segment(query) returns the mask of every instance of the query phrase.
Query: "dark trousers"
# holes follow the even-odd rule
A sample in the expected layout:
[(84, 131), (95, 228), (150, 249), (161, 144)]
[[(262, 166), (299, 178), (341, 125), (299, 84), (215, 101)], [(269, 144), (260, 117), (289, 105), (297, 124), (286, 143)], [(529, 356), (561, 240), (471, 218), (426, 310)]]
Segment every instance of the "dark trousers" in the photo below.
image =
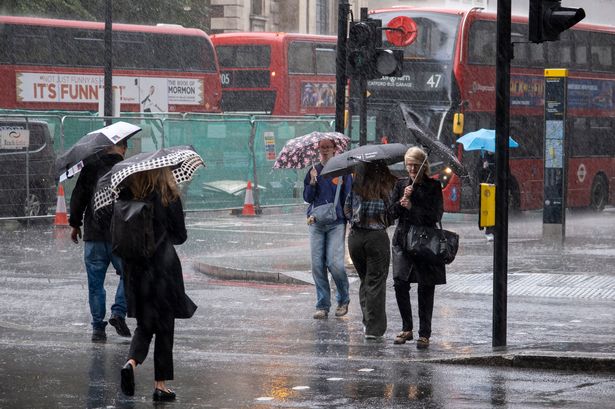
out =
[(390, 241), (386, 230), (371, 230), (352, 228), (348, 240), (348, 245), (350, 256), (356, 269), (361, 282), (359, 295), (366, 335), (383, 336), (387, 328), (386, 307), (386, 280), (388, 275), (390, 260)]
[[(419, 337), (423, 337), (430, 338), (431, 334), (431, 327), (435, 287), (434, 285), (420, 285), (419, 283), (417, 292), (418, 296), (419, 326)], [(412, 312), (410, 300), (410, 290), (411, 286), (409, 281), (395, 278), (394, 283), (395, 293), (398, 306), (402, 320), (402, 331), (412, 331), (413, 327)]]
[(173, 365), (173, 356), (172, 352), (174, 337), (174, 318), (172, 314), (166, 314), (157, 314), (156, 319), (141, 319), (137, 318), (137, 325), (131, 342), (128, 359), (133, 359), (139, 364), (143, 363), (147, 356), (152, 338), (155, 334), (154, 355), (154, 360), (155, 380), (160, 381), (171, 380), (174, 378)]

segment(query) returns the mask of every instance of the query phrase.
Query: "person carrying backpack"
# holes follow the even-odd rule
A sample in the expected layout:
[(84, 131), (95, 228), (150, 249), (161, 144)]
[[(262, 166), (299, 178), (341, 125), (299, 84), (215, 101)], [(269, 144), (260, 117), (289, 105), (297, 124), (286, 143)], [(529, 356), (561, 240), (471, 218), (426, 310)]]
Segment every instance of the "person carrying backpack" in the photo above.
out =
[[(172, 350), (173, 346), (175, 318), (191, 318), (197, 307), (185, 293), (181, 263), (173, 246), (186, 242), (187, 238), (183, 209), (177, 185), (169, 166), (131, 174), (124, 182), (118, 202), (114, 205), (112, 242), (116, 253), (124, 254), (125, 282), (128, 316), (136, 318), (137, 324), (131, 343), (126, 364), (121, 368), (121, 389), (124, 394), (132, 396), (135, 388), (134, 373), (136, 366), (146, 359), (152, 338), (155, 334), (154, 365), (154, 402), (175, 400), (176, 394), (166, 386), (166, 381), (174, 379)], [(127, 241), (115, 236), (120, 230), (121, 226), (125, 235), (133, 232), (133, 242), (150, 241), (141, 231), (152, 229), (153, 235), (150, 245), (133, 247), (128, 254), (122, 246)]]

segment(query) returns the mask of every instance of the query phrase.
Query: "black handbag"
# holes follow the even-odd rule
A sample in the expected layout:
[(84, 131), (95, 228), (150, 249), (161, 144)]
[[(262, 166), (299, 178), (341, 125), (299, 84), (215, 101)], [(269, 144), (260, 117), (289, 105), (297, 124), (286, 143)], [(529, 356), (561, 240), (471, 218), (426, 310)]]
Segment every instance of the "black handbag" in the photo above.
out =
[(437, 228), (425, 226), (410, 225), (406, 238), (406, 243), (405, 250), (414, 258), (426, 263), (437, 264), (449, 264), (454, 260), (458, 250), (459, 242), (459, 235), (454, 232), (442, 229), (441, 225)]

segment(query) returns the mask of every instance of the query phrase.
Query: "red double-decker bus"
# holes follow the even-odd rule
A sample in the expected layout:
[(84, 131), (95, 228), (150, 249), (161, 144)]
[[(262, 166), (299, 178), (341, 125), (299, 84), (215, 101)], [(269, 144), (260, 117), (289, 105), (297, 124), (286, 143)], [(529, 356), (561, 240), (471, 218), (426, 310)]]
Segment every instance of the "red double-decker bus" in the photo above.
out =
[[(0, 16), (0, 109), (97, 111), (104, 87), (104, 23), (24, 17)], [(122, 111), (163, 112), (220, 112), (219, 102), (221, 95), (218, 65), (213, 46), (207, 34), (201, 30), (161, 24), (156, 26), (113, 24), (112, 42), (113, 48), (113, 87), (119, 90)]]
[[(511, 68), (510, 134), (521, 146), (510, 150), (509, 208), (520, 210), (542, 208), (544, 163), (544, 68), (565, 68), (569, 70), (567, 136), (569, 142), (567, 207), (589, 207), (600, 211), (615, 199), (615, 141), (613, 137), (615, 98), (615, 31), (614, 27), (580, 24), (561, 34), (561, 41), (538, 44), (527, 43), (528, 33), (527, 17), (512, 16), (512, 39), (514, 43), (514, 57)], [(473, 178), (459, 178), (443, 167), (440, 174), (445, 198), (445, 210), (451, 212), (476, 210), (478, 199), (478, 174), (481, 162), (479, 151), (465, 151), (455, 141), (463, 134), (483, 128), (495, 130), (495, 100), (496, 14), (481, 9), (455, 10), (431, 8), (395, 7), (371, 12), (370, 18), (381, 19), (384, 27), (395, 17), (405, 16), (413, 20), (417, 27), (417, 39), (404, 49), (404, 76), (399, 78), (384, 78), (368, 82), (369, 109), (377, 118), (377, 132), (391, 139), (414, 143), (413, 131), (406, 128), (396, 104), (403, 101), (424, 132), (452, 148)], [(465, 125), (461, 134), (453, 133), (456, 113), (464, 113)], [(383, 34), (385, 46), (392, 46)]]
[(269, 114), (280, 115), (335, 114), (335, 71), (337, 36), (279, 33), (250, 32), (217, 34), (211, 36), (220, 63), (222, 90), (222, 111), (227, 112), (261, 112)]

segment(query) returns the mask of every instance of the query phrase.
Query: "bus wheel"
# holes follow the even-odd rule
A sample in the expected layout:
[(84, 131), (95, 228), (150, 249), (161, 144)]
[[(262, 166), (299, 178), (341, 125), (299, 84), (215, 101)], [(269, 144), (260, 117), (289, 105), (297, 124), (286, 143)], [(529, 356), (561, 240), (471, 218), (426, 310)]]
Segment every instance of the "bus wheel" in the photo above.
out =
[(590, 196), (590, 208), (595, 211), (602, 211), (605, 207), (607, 203), (608, 199), (608, 189), (607, 184), (603, 176), (599, 175), (594, 178), (591, 189)]

